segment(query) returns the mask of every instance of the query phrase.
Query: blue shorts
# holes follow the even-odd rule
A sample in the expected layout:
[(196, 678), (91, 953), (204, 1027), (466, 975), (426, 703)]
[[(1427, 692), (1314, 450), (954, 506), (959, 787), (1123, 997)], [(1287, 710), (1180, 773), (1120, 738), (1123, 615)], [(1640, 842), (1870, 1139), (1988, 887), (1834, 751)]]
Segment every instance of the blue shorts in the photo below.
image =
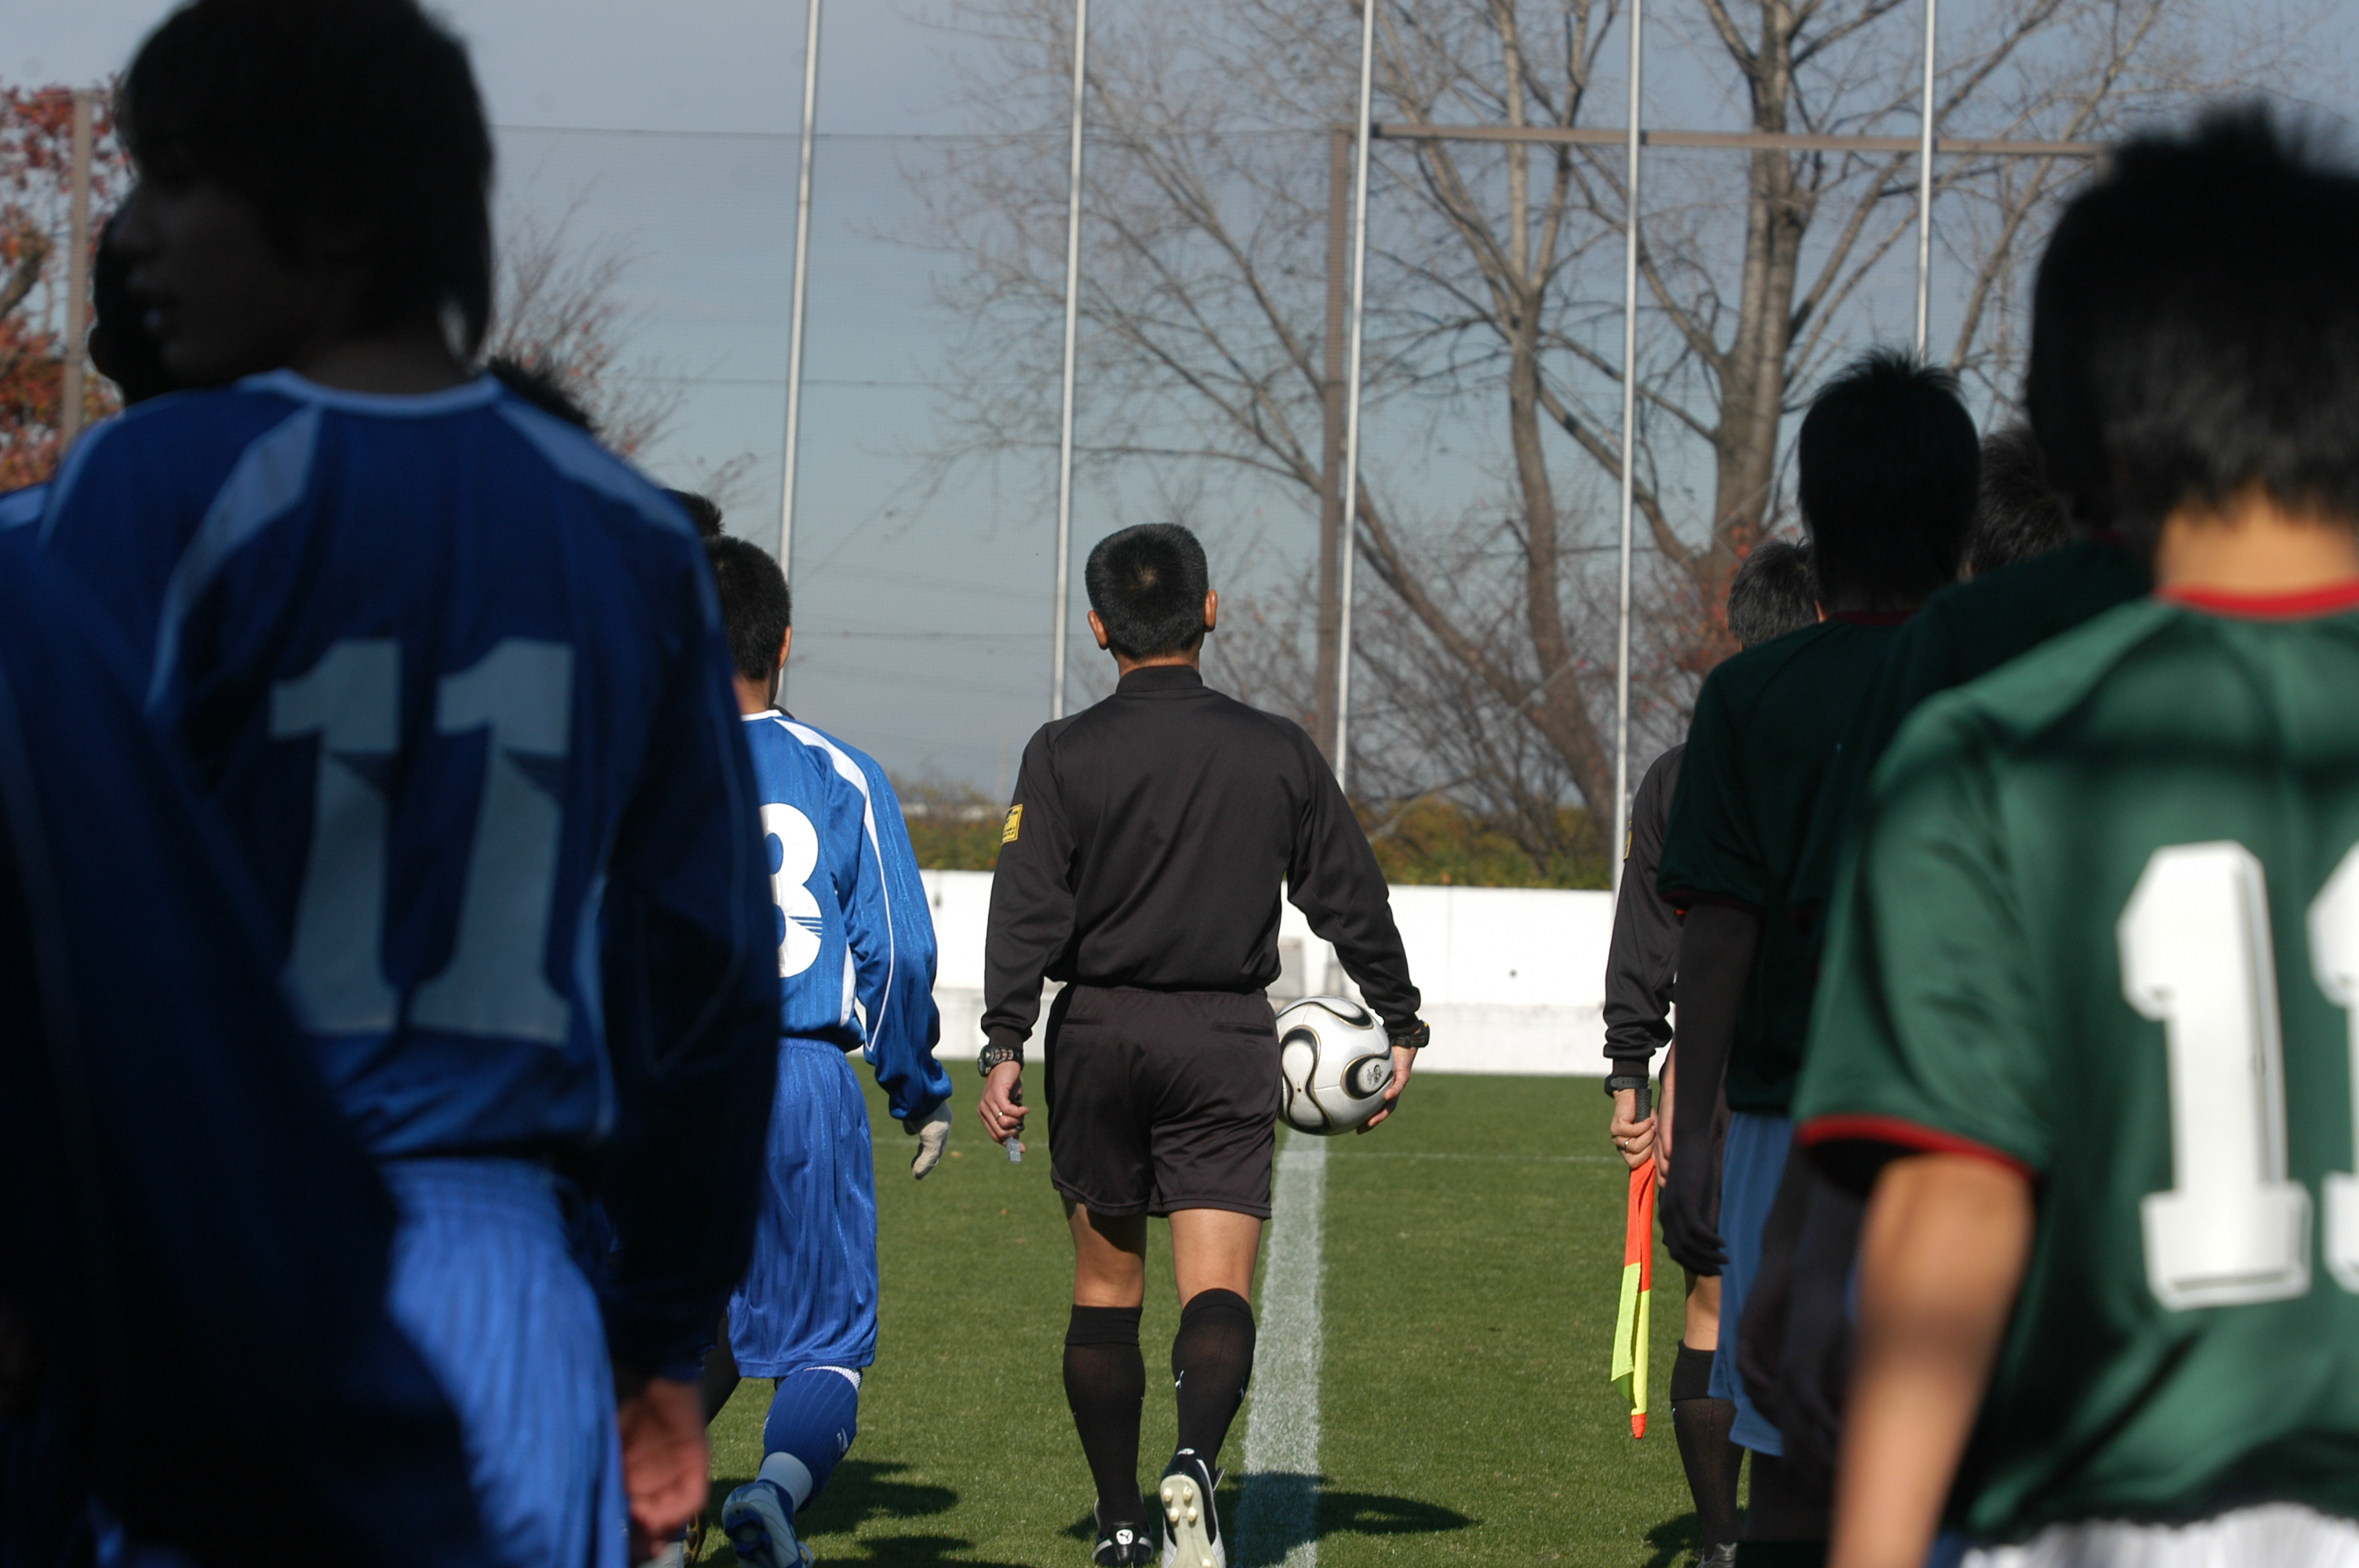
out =
[(766, 1189), (747, 1273), (728, 1304), (728, 1339), (741, 1374), (773, 1379), (810, 1366), (864, 1368), (874, 1361), (877, 1329), (878, 1273), (874, 1159), (865, 1099), (843, 1050), (828, 1043), (789, 1037), (781, 1041), (777, 1087), (769, 1129)]
[(1719, 1346), (1714, 1354), (1710, 1381), (1711, 1397), (1734, 1400), (1737, 1411), (1729, 1437), (1740, 1447), (1773, 1456), (1782, 1456), (1782, 1437), (1754, 1406), (1736, 1368), (1737, 1332), (1750, 1287), (1759, 1272), (1765, 1226), (1782, 1178), (1793, 1135), (1792, 1121), (1782, 1116), (1734, 1110), (1731, 1115), (1723, 1152), (1719, 1228), (1726, 1260), (1722, 1273)]
[(427, 1158), (387, 1162), (381, 1170), (401, 1212), (392, 1260), (391, 1310), (440, 1381), (462, 1422), (486, 1539), (516, 1568), (625, 1568), (627, 1537), (611, 1368), (599, 1306), (571, 1248), (552, 1175), (538, 1165), (516, 1160)]

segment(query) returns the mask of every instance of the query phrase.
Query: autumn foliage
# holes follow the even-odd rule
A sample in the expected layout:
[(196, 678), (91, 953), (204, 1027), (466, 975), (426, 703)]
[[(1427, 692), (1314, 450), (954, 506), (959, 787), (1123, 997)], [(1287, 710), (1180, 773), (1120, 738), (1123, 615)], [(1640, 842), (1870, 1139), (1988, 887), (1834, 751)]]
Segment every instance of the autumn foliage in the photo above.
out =
[[(71, 181), (72, 91), (61, 85), (23, 90), (0, 84), (0, 492), (49, 479), (58, 463), (63, 375), (64, 308)], [(92, 232), (120, 196), (128, 178), (128, 163), (114, 133), (107, 94), (102, 94), (94, 115), (92, 192)], [(92, 373), (85, 376), (85, 424), (114, 409), (112, 387)]]

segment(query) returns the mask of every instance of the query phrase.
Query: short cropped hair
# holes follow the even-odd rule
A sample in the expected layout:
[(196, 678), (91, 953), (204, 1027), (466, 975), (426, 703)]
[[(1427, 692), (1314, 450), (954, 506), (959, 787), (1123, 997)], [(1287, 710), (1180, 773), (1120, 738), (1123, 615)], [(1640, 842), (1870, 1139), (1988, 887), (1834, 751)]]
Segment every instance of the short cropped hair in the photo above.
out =
[(164, 362), (159, 342), (144, 326), (142, 307), (129, 290), (130, 265), (115, 243), (120, 212), (109, 218), (103, 228), (92, 271), (91, 350), (105, 376), (114, 384), (124, 406), (131, 406), (180, 387)]
[(2031, 430), (2018, 423), (1988, 435), (1983, 442), (1979, 495), (1974, 524), (1966, 549), (1966, 572), (1971, 578), (2059, 548), (2071, 540), (2074, 530), (2069, 504), (2049, 481), (2044, 458)]
[(409, 0), (190, 0), (147, 38), (121, 86), (118, 124), (144, 178), (181, 170), (221, 183), (253, 203), (281, 256), (300, 263), (306, 230), (315, 224), (350, 228), (359, 235), (367, 271), (353, 325), (364, 330), (455, 313), (463, 357), (477, 352), (491, 316), (493, 250), (488, 202), (493, 147), (465, 48)]
[(1084, 575), (1088, 600), (1105, 628), (1110, 650), (1125, 659), (1141, 660), (1186, 653), (1200, 645), (1205, 632), (1203, 607), (1209, 589), (1209, 565), (1201, 543), (1189, 529), (1175, 524), (1151, 524), (1126, 528), (1098, 542), (1088, 557)]
[(1980, 451), (1973, 423), (1960, 399), (1954, 376), (1904, 351), (1879, 348), (1856, 359), (1818, 394), (1803, 421), (1799, 442), (1799, 501), (1814, 549), (1814, 563), (1822, 598), (1862, 592), (1879, 599), (1919, 599), (1955, 579), (1976, 499)]
[(2026, 405), (2052, 479), (2070, 498), (2077, 519), (2151, 542), (2168, 514), (2190, 502), (2217, 505), (2255, 481), (2281, 503), (2359, 518), (2359, 176), (2326, 162), (2315, 134), (2288, 132), (2257, 105), (2208, 114), (2187, 135), (2141, 136), (2120, 148), (2107, 171), (2068, 205), (2058, 222), (2036, 278)]
[(486, 361), (484, 369), (516, 396), (563, 421), (596, 437), (599, 433), (594, 418), (549, 367), (528, 363), (510, 356), (495, 354)]
[(1740, 565), (1731, 584), (1727, 605), (1727, 626), (1741, 646), (1748, 648), (1818, 623), (1818, 598), (1810, 546), (1785, 540), (1769, 540), (1757, 545)]
[(668, 488), (665, 492), (687, 515), (701, 537), (708, 541), (719, 538), (723, 532), (723, 512), (714, 501), (701, 493)]
[(747, 540), (723, 535), (706, 541), (734, 668), (738, 676), (752, 681), (767, 681), (776, 671), (779, 648), (792, 620), (791, 596), (785, 576), (775, 558)]

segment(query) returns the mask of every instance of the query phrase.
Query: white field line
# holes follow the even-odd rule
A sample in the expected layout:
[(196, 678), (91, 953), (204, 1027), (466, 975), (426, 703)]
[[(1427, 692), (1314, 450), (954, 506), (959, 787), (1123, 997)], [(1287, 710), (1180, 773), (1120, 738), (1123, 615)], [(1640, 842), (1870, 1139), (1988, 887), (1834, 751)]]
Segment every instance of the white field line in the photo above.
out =
[(1264, 1265), (1262, 1297), (1238, 1530), (1243, 1563), (1314, 1568), (1318, 1560), (1317, 1508), (1321, 1437), (1320, 1399), (1322, 1345), (1323, 1217), (1327, 1157), (1325, 1140), (1289, 1133), (1277, 1156), (1268, 1253)]

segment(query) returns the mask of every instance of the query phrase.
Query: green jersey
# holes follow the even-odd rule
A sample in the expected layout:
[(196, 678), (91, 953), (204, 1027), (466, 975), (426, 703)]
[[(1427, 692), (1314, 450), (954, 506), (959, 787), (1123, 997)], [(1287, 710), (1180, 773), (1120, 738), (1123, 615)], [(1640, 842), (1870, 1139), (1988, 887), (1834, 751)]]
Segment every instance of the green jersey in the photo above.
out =
[(1813, 971), (1805, 934), (1787, 915), (1790, 885), (1818, 788), (1839, 740), (1875, 672), (1899, 618), (1839, 616), (1737, 654), (1711, 672), (1699, 697), (1658, 870), (1661, 896), (1682, 908), (1712, 901), (1746, 909), (1763, 922), (1754, 968), (1740, 1010), (1725, 1081), (1731, 1109), (1785, 1114), (1806, 1039)]
[(2269, 1499), (2359, 1519), (2359, 1178), (2354, 1176), (2354, 1018), (2359, 974), (2359, 589), (2266, 601), (2189, 596), (2126, 604), (1919, 709), (1877, 769), (1832, 909), (1809, 1058), (1795, 1105), (1802, 1139), (1984, 1152), (2037, 1177), (2039, 1212), (2029, 1265), (1951, 1501), (1954, 1519), (1984, 1540), (2017, 1540), (2051, 1522), (2103, 1519), (2182, 1521)]
[(2148, 592), (2147, 570), (2121, 546), (2107, 540), (2082, 540), (1940, 589), (1894, 638), (1889, 653), (1843, 740), (1818, 798), (1795, 880), (1793, 897), (1799, 910), (1814, 914), (1832, 895), (1840, 857), (1874, 766), (1913, 709), (1929, 697), (1981, 676), (2102, 612)]

